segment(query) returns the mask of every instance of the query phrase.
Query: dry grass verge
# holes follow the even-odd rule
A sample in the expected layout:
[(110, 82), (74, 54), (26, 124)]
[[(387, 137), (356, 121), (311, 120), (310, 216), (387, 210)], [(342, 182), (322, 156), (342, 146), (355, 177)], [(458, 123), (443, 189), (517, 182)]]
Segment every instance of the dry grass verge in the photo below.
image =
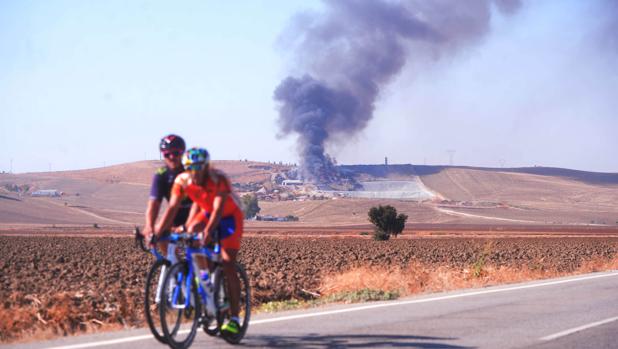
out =
[(323, 278), (320, 293), (324, 296), (354, 292), (366, 289), (381, 290), (387, 292), (396, 292), (403, 296), (432, 292), (437, 292), (468, 288), (473, 288), (551, 278), (618, 269), (618, 256), (611, 259), (600, 258), (585, 261), (575, 270), (571, 272), (557, 270), (544, 267), (537, 263), (519, 267), (487, 265), (483, 255), (478, 261), (469, 267), (463, 268), (458, 268), (446, 265), (435, 265), (413, 262), (404, 268), (398, 267), (383, 268), (377, 267), (358, 267), (342, 273), (329, 274)]

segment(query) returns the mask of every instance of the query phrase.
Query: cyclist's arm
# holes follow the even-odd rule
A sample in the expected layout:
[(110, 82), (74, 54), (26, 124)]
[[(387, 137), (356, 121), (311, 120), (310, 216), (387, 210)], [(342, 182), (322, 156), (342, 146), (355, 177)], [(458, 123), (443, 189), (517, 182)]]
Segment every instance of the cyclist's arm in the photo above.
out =
[(160, 208), (164, 195), (162, 186), (163, 182), (162, 170), (160, 168), (152, 177), (149, 199), (145, 215), (145, 225), (143, 233), (144, 236), (149, 236), (153, 233), (157, 217), (158, 217)]
[(174, 218), (178, 212), (180, 208), (182, 199), (183, 199), (180, 195), (176, 195), (172, 193), (169, 203), (161, 220), (156, 226), (155, 235), (160, 236), (162, 232), (170, 229), (172, 225)]
[(150, 199), (148, 202), (145, 216), (145, 220), (144, 235), (146, 236), (150, 235), (154, 231), (154, 227), (156, 220), (157, 216), (158, 216), (161, 204), (161, 200)]
[(224, 176), (221, 176), (220, 181), (221, 179), (220, 185), (218, 186), (216, 195), (213, 201), (213, 209), (209, 220), (206, 226), (205, 231), (205, 238), (210, 236), (215, 228), (218, 226), (221, 219), (223, 213), (223, 209), (227, 199), (231, 192), (231, 186), (228, 179)]
[(188, 232), (193, 232), (195, 229), (195, 227), (200, 221), (198, 216), (201, 210), (200, 209), (198, 205), (194, 202), (191, 207), (186, 223), (186, 227)]
[(219, 223), (222, 216), (224, 204), (228, 197), (228, 192), (219, 192), (213, 201), (213, 212), (212, 212), (209, 220), (205, 229), (206, 233), (204, 237), (205, 238), (211, 235), (215, 227), (217, 227)]

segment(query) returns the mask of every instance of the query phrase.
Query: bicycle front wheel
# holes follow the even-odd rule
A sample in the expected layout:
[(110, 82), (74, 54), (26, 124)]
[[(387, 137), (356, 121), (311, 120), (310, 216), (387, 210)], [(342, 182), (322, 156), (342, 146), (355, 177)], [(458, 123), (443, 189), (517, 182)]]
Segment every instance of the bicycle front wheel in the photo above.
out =
[(159, 316), (160, 311), (159, 311), (161, 296), (161, 290), (166, 272), (170, 266), (170, 262), (166, 260), (157, 260), (152, 266), (147, 276), (145, 288), (144, 310), (146, 319), (150, 329), (155, 338), (160, 342), (164, 344), (167, 344), (162, 328)]
[(175, 349), (185, 349), (189, 347), (193, 341), (197, 332), (200, 314), (200, 301), (195, 280), (189, 279), (189, 264), (185, 261), (175, 263), (166, 274), (161, 292), (161, 297), (160, 314), (162, 329), (168, 344)]
[[(251, 297), (250, 286), (247, 274), (242, 264), (236, 263), (236, 274), (238, 278), (240, 286), (238, 301), (239, 309), (239, 319), (240, 331), (236, 334), (232, 334), (221, 331), (221, 335), (228, 343), (235, 344), (239, 343), (245, 335), (249, 325), (251, 310)], [(229, 283), (222, 268), (219, 267), (215, 272), (214, 297), (215, 304), (217, 311), (217, 320), (219, 329), (225, 321), (229, 321), (232, 315), (232, 308)]]

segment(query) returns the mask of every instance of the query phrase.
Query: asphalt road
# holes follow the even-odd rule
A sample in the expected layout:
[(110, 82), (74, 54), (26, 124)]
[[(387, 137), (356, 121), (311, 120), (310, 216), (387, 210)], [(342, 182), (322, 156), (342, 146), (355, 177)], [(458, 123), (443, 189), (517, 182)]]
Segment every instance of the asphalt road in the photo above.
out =
[[(254, 316), (248, 333), (240, 347), (307, 348), (327, 347), (450, 348), (618, 348), (618, 271), (511, 285), (420, 296), (385, 302), (332, 306), (307, 310)], [(146, 329), (67, 338), (46, 342), (2, 346), (2, 348), (43, 348), (66, 349), (97, 348), (130, 349), (167, 348), (154, 340)], [(223, 340), (200, 333), (193, 344), (194, 348), (231, 348)]]

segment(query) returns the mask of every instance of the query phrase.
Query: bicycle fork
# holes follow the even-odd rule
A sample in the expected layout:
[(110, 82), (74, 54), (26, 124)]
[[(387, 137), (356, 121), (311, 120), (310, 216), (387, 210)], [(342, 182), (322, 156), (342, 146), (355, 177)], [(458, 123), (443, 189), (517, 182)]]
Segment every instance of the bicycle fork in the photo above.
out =
[[(174, 286), (173, 284), (173, 289), (171, 303), (171, 307), (175, 309), (184, 309), (188, 307), (190, 302), (191, 294), (190, 296), (191, 284), (191, 277), (185, 277), (183, 281), (183, 274), (179, 273), (176, 281)], [(184, 300), (181, 302), (179, 302), (179, 298)]]
[(156, 304), (160, 304), (161, 298), (161, 292), (163, 285), (167, 266), (164, 264), (162, 267), (158, 282), (156, 291), (155, 302)]

